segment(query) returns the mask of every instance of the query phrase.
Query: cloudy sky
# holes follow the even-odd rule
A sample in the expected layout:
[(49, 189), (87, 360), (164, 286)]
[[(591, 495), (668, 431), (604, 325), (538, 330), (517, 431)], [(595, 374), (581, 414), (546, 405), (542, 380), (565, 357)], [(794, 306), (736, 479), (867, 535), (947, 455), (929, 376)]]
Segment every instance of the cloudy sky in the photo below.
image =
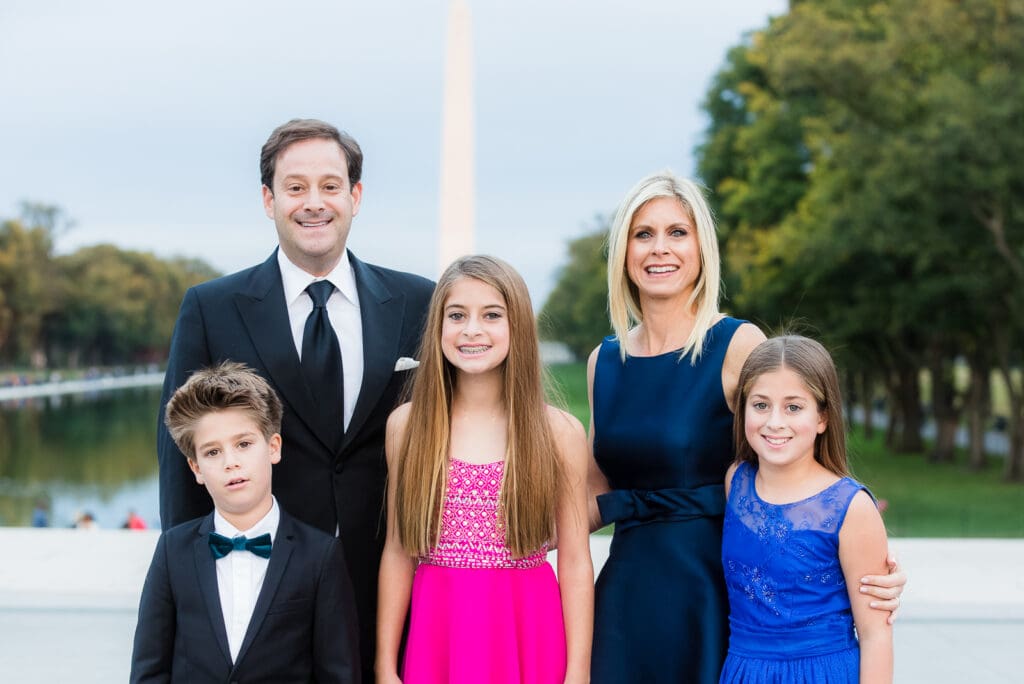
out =
[[(59, 205), (76, 223), (58, 242), (58, 252), (104, 241), (159, 254), (197, 256), (226, 273), (264, 260), (276, 243), (273, 225), (261, 208), (258, 171), (258, 150), (274, 126), (296, 116), (324, 118), (357, 137), (365, 152), (363, 204), (348, 245), (362, 259), (434, 277), (436, 273), (442, 82), (448, 0), (355, 2), (331, 1), (180, 0), (162, 4), (126, 0), (4, 0), (0, 10), (0, 217), (15, 217), (23, 199)], [(727, 49), (787, 7), (786, 0), (727, 0), (717, 3), (682, 0), (480, 0), (471, 2), (475, 78), (477, 250), (502, 256), (524, 273), (538, 307), (552, 286), (568, 240), (587, 231), (597, 213), (609, 213), (637, 178), (663, 167), (693, 173), (692, 151), (706, 125), (698, 106)]]

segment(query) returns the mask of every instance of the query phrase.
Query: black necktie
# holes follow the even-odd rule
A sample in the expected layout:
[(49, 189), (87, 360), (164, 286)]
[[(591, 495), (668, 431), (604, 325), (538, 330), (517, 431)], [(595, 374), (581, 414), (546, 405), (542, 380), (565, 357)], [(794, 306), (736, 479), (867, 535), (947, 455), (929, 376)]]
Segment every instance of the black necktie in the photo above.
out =
[(323, 280), (311, 283), (306, 289), (313, 302), (313, 308), (305, 323), (302, 348), (301, 366), (308, 384), (313, 392), (324, 422), (335, 430), (334, 436), (337, 441), (343, 433), (344, 417), (343, 368), (338, 338), (329, 320), (326, 303), (335, 288), (329, 281)]
[(211, 531), (208, 542), (214, 558), (219, 559), (234, 551), (246, 550), (262, 558), (269, 558), (271, 554), (272, 544), (269, 533), (250, 539), (243, 536), (229, 538)]

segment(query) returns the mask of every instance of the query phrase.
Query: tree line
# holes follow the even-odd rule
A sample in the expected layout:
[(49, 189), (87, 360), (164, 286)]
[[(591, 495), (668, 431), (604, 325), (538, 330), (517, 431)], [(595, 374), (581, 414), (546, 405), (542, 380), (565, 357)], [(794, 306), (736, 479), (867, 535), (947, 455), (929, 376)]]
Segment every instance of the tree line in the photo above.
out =
[(84, 247), (65, 255), (54, 254), (55, 238), (71, 225), (59, 208), (45, 205), (25, 203), (20, 216), (0, 221), (0, 366), (24, 366), (38, 369), (164, 362), (180, 302), (187, 288), (219, 274), (201, 260), (181, 258), (161, 259), (149, 253), (126, 250), (107, 244)]
[[(984, 434), (992, 414), (990, 378), (996, 373), (1008, 389), (1006, 479), (1024, 479), (1024, 386), (1020, 374), (1024, 336), (1024, 78), (1024, 0), (791, 0), (790, 10), (731, 49), (702, 102), (710, 123), (696, 152), (697, 172), (707, 186), (718, 219), (728, 310), (771, 331), (799, 329), (826, 342), (845, 371), (849, 395), (863, 406), (870, 431), (871, 402), (881, 395), (891, 417), (885, 439), (896, 452), (923, 452), (924, 405), (929, 406), (938, 431), (927, 457), (936, 462), (952, 460), (957, 426), (965, 422), (970, 431), (969, 462), (974, 469), (984, 466)], [(603, 248), (596, 232), (570, 244), (570, 261), (542, 313), (551, 337), (570, 341), (563, 329), (587, 330), (589, 342), (571, 347), (582, 356), (607, 330), (602, 301), (590, 309), (588, 320), (570, 318), (580, 303), (563, 299), (567, 291), (583, 299), (593, 287), (565, 282), (595, 269)], [(966, 367), (969, 380), (958, 383), (955, 369)]]

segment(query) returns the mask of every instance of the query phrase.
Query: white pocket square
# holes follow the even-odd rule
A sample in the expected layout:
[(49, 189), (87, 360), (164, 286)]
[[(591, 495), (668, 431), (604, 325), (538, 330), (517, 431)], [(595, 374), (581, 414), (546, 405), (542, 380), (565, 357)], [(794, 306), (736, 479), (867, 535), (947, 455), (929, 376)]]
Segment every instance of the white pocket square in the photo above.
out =
[(400, 357), (396, 362), (394, 369), (395, 372), (413, 369), (419, 366), (419, 361), (409, 357)]

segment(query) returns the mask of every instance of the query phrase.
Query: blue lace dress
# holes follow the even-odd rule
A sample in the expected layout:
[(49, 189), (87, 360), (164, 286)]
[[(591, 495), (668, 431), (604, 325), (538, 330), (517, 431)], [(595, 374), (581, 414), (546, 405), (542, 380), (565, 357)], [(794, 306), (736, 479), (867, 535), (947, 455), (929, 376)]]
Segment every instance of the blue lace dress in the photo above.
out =
[(798, 502), (776, 505), (761, 500), (755, 489), (756, 466), (741, 464), (734, 474), (725, 512), (722, 555), (730, 608), (730, 634), (728, 654), (719, 682), (741, 684), (857, 683), (859, 679), (859, 652), (848, 593), (838, 554), (839, 532), (852, 498), (866, 487), (849, 478), (842, 478), (814, 496)]

